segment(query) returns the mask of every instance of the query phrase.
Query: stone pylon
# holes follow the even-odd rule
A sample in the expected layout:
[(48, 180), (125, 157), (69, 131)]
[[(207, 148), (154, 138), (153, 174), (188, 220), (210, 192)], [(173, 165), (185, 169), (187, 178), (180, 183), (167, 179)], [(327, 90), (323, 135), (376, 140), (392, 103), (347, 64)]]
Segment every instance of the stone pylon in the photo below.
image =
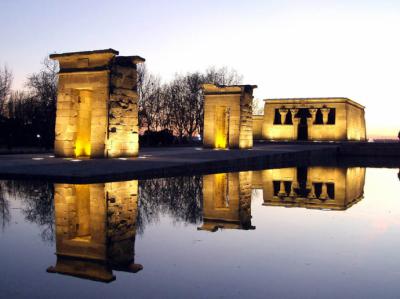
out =
[(112, 49), (101, 50), (67, 53), (50, 55), (51, 59), (58, 60), (60, 66), (58, 86), (55, 136), (55, 155), (61, 157), (133, 157), (138, 155), (139, 146), (138, 139), (138, 105), (137, 82), (137, 64), (145, 61), (140, 56), (118, 56), (119, 52)]

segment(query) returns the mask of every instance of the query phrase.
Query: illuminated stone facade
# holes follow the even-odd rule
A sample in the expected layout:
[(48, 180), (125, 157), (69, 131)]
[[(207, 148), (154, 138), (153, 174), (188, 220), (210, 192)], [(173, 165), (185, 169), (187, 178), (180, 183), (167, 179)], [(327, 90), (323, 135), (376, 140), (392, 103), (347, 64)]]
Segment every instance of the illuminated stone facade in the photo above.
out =
[(138, 203), (138, 181), (133, 181), (83, 185), (69, 184), (55, 184), (55, 199), (56, 249), (57, 261), (56, 266), (48, 268), (48, 272), (64, 274), (106, 282), (114, 280), (113, 270), (132, 272), (136, 272), (144, 268), (139, 264), (134, 264), (134, 252)]
[(203, 225), (198, 229), (215, 232), (218, 228), (231, 229), (254, 229), (255, 227), (251, 225), (251, 215), (252, 171), (247, 172), (231, 173), (224, 173), (208, 175), (203, 176)]
[[(300, 207), (314, 209), (345, 210), (352, 206), (363, 198), (365, 178), (365, 168), (356, 167), (350, 168), (316, 167), (300, 167), (298, 168), (292, 168), (272, 169), (260, 171), (262, 182), (264, 205), (271, 206)], [(255, 176), (259, 179), (255, 182), (258, 186), (260, 182), (260, 176)]]
[(262, 132), (263, 122), (264, 118), (263, 115), (253, 115), (253, 136), (254, 140), (261, 140), (262, 138)]
[(366, 141), (366, 130), (364, 112), (364, 107), (357, 103), (347, 98), (305, 98), (303, 99), (283, 99), (265, 100), (264, 115), (262, 127), (262, 139), (271, 140), (304, 140), (327, 141)]
[(49, 55), (51, 59), (59, 60), (60, 67), (58, 87), (55, 137), (55, 155), (61, 157), (133, 157), (138, 155), (138, 125), (137, 64), (145, 60), (138, 56), (117, 56), (118, 52), (112, 49), (104, 50), (58, 54)]
[(222, 86), (211, 84), (203, 84), (204, 98), (204, 132), (203, 143), (205, 147), (212, 148), (238, 148), (243, 149), (252, 148), (253, 144), (252, 117), (252, 109), (253, 89), (257, 87), (254, 85), (244, 85)]

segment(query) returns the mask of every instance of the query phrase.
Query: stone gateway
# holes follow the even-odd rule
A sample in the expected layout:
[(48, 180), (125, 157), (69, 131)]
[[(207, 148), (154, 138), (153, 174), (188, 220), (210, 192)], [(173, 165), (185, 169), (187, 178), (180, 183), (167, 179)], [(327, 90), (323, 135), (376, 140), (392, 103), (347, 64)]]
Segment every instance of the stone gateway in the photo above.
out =
[(252, 148), (253, 144), (252, 117), (252, 109), (253, 89), (257, 87), (256, 85), (239, 85), (225, 86), (210, 84), (203, 84), (204, 98), (204, 146), (210, 148), (219, 148), (223, 149), (230, 148), (236, 148), (245, 149)]
[(138, 155), (139, 146), (138, 139), (138, 123), (137, 64), (146, 61), (138, 56), (117, 56), (119, 52), (112, 49), (56, 54), (50, 55), (51, 59), (58, 60), (60, 65), (58, 88), (55, 136), (55, 155), (59, 157), (134, 157)]

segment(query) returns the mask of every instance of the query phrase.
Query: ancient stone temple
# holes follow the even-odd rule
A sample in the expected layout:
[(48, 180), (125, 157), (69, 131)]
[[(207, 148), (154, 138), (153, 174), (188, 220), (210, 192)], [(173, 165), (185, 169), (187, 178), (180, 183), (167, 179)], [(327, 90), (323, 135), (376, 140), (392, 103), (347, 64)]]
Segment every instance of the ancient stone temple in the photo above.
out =
[[(303, 98), (301, 99), (269, 99), (265, 100), (264, 116), (262, 122), (262, 139), (269, 140), (286, 140), (284, 141), (297, 140), (330, 141), (366, 141), (366, 130), (364, 112), (364, 107), (357, 103), (347, 98)], [(258, 129), (254, 138), (259, 139), (260, 133)], [(258, 121), (256, 128), (260, 127)]]
[(51, 58), (59, 61), (60, 66), (58, 86), (55, 137), (55, 155), (61, 157), (133, 157), (138, 155), (138, 126), (137, 64), (145, 61), (140, 56), (118, 56), (119, 52), (112, 49), (56, 54), (50, 55)]
[(205, 147), (226, 149), (227, 148), (238, 148), (243, 149), (252, 148), (253, 144), (252, 119), (252, 109), (253, 89), (258, 86), (252, 85), (242, 85), (222, 86), (211, 84), (203, 84), (204, 98), (204, 138), (203, 143)]
[(64, 274), (104, 282), (109, 282), (115, 279), (113, 270), (131, 272), (136, 272), (144, 268), (139, 264), (134, 263), (134, 253), (138, 204), (138, 181), (131, 181), (85, 185), (71, 184), (55, 184), (55, 198), (56, 252), (57, 260), (56, 265), (48, 268), (47, 272)]
[(231, 229), (256, 229), (251, 224), (251, 214), (252, 174), (251, 170), (246, 172), (232, 173), (224, 173), (208, 175), (203, 176), (203, 225), (198, 229), (216, 232), (218, 228)]
[(312, 209), (345, 210), (349, 208), (363, 198), (365, 178), (365, 168), (357, 167), (348, 168), (326, 167), (300, 167), (296, 168), (292, 168), (272, 169), (261, 171), (264, 205), (269, 206), (300, 207)]

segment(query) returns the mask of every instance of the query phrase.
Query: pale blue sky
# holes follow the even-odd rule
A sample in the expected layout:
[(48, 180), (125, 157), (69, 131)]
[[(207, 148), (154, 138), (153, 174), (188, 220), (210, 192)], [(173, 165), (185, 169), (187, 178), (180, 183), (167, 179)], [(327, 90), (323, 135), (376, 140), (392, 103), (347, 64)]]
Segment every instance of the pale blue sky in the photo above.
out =
[(349, 97), (366, 106), (369, 135), (396, 135), (400, 127), (399, 116), (400, 43), (398, 36), (400, 29), (400, 1), (116, 1), (49, 1), (0, 0), (0, 24), (2, 38), (0, 48), (0, 65), (6, 64), (14, 71), (14, 88), (20, 88), (28, 74), (39, 70), (41, 61), (48, 53), (111, 48), (119, 50), (121, 55), (139, 55), (146, 58), (149, 70), (168, 80), (177, 72), (203, 70), (211, 65), (232, 67), (244, 76), (245, 83), (257, 84), (256, 97), (260, 99), (282, 97), (341, 96)]

